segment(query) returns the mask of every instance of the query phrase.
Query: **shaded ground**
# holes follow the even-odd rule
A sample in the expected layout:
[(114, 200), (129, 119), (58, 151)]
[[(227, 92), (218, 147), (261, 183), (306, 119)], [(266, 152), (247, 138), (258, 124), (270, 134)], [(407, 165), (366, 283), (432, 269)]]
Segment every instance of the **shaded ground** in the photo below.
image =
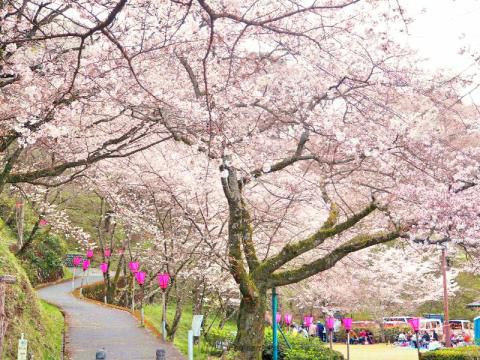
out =
[[(127, 312), (98, 305), (75, 298), (71, 293), (72, 285), (71, 281), (37, 290), (40, 297), (62, 308), (67, 315), (67, 322), (68, 330), (66, 342), (68, 351), (72, 360), (90, 360), (95, 359), (96, 350), (105, 349), (108, 360), (150, 360), (155, 358), (156, 349), (166, 349), (168, 360), (185, 360), (184, 356), (170, 344), (166, 344), (147, 330), (140, 327), (136, 319)], [(102, 280), (100, 275), (90, 276), (90, 282)], [(76, 279), (74, 287), (80, 287), (80, 279)]]
[[(350, 360), (418, 360), (417, 353), (415, 349), (396, 347), (392, 345), (380, 344), (376, 344), (372, 345), (350, 345)], [(347, 349), (346, 345), (342, 344), (334, 344), (334, 349), (343, 353), (346, 358)]]

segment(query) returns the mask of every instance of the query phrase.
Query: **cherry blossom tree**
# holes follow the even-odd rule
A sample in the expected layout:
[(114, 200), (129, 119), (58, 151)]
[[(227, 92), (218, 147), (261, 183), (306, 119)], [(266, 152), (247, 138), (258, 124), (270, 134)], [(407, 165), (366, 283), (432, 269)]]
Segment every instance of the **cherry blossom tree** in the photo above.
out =
[[(155, 190), (170, 193), (170, 202), (184, 205), (183, 221), (204, 225), (196, 229), (205, 247), (212, 249), (220, 264), (225, 262), (241, 293), (236, 345), (246, 360), (260, 358), (269, 289), (294, 284), (328, 270), (351, 253), (400, 238), (427, 243), (453, 241), (464, 247), (474, 245), (478, 230), (478, 202), (467, 200), (478, 197), (478, 144), (465, 145), (466, 133), (479, 134), (461, 103), (463, 78), (427, 72), (416, 64), (418, 60), (411, 50), (398, 46), (394, 40), (405, 27), (406, 16), (396, 1), (333, 0), (279, 3), (275, 1), (169, 1), (160, 3), (138, 0), (111, 3), (71, 1), (68, 5), (7, 2), (2, 9), (2, 96), (3, 139), (4, 169), (0, 184), (23, 182), (57, 184), (85, 174), (95, 179), (97, 169), (137, 188), (145, 181), (157, 183)], [(53, 154), (48, 159), (37, 157), (40, 149)], [(91, 165), (102, 160), (100, 168)]]

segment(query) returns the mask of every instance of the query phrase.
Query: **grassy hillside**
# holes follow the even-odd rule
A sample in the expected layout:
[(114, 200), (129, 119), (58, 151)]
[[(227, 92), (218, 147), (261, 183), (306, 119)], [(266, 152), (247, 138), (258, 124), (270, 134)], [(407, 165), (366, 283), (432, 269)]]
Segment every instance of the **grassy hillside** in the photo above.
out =
[[(473, 318), (480, 315), (480, 311), (466, 308), (466, 304), (480, 300), (480, 277), (471, 273), (463, 272), (458, 275), (456, 279), (459, 289), (456, 293), (449, 296), (449, 311), (450, 319), (462, 319), (473, 320)], [(422, 304), (417, 313), (443, 313), (443, 300), (433, 301)]]
[(33, 354), (35, 359), (56, 360), (60, 358), (62, 332), (64, 324), (62, 314), (53, 306), (40, 302), (28, 279), (26, 274), (14, 255), (8, 250), (8, 246), (15, 241), (15, 237), (7, 226), (0, 219), (0, 274), (8, 274), (17, 276), (17, 284), (7, 286), (6, 299), (6, 309), (7, 317), (10, 321), (4, 344), (3, 359), (16, 359), (18, 340), (23, 332), (28, 342), (29, 353)]

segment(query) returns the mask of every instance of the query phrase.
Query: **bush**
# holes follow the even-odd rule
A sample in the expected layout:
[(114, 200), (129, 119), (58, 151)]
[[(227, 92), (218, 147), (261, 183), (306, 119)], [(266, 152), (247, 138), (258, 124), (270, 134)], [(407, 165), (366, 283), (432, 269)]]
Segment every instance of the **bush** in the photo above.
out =
[(224, 329), (216, 328), (212, 328), (208, 332), (205, 337), (206, 342), (208, 343), (211, 348), (218, 350), (219, 353), (223, 352), (223, 347), (231, 348), (231, 346), (235, 339), (236, 333)]
[(290, 349), (286, 351), (284, 360), (341, 360), (345, 359), (341, 353), (334, 351), (330, 351), (330, 348), (325, 348), (320, 351), (311, 349), (309, 350), (304, 350)]
[[(284, 333), (292, 349), (289, 349), (283, 337), (279, 333), (279, 360), (305, 360), (309, 359), (322, 360), (343, 360), (344, 358), (342, 354), (336, 351), (332, 351), (322, 342), (317, 338), (306, 338), (300, 335), (293, 336), (289, 333)], [(223, 329), (215, 328), (211, 328), (205, 338), (210, 347), (217, 348), (227, 344), (230, 350), (228, 354), (232, 352), (231, 346), (234, 342), (236, 333)], [(272, 353), (272, 340), (273, 334), (271, 328), (265, 329), (264, 346), (262, 358), (265, 360), (270, 360), (273, 358)], [(217, 353), (221, 353), (223, 350), (219, 348)]]
[(459, 347), (455, 348), (447, 349), (436, 350), (424, 353), (421, 355), (422, 360), (480, 360), (480, 347), (474, 346), (469, 346), (467, 347)]
[(22, 263), (33, 286), (43, 283), (55, 281), (63, 278), (64, 273), (63, 268), (63, 261), (66, 251), (64, 243), (58, 236), (47, 234), (34, 240), (32, 245), (22, 257)]
[[(345, 359), (341, 353), (335, 351), (331, 351), (319, 338), (313, 337), (307, 338), (301, 335), (293, 336), (290, 332), (285, 332), (285, 336), (292, 349), (289, 349), (282, 335), (279, 333), (279, 360), (291, 360), (296, 359), (300, 360), (313, 359), (323, 360), (324, 359), (340, 360)], [(272, 343), (273, 333), (271, 328), (267, 328), (265, 331), (263, 357), (264, 360), (270, 360), (274, 357), (272, 355), (273, 349)]]

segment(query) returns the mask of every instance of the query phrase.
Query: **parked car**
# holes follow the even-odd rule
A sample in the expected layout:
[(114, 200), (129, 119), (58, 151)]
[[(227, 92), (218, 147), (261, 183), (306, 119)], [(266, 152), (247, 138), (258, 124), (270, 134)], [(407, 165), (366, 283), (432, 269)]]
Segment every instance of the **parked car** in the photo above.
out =
[(449, 322), (452, 333), (456, 335), (467, 334), (471, 337), (473, 336), (473, 326), (470, 320), (449, 320)]
[(394, 316), (392, 317), (384, 317), (383, 320), (384, 327), (386, 328), (398, 326), (408, 326), (408, 321), (414, 317), (408, 316)]
[(437, 334), (440, 339), (443, 335), (443, 325), (440, 319), (424, 318), (420, 318), (420, 331), (427, 331), (431, 337), (432, 335), (433, 337), (433, 332), (434, 330)]

